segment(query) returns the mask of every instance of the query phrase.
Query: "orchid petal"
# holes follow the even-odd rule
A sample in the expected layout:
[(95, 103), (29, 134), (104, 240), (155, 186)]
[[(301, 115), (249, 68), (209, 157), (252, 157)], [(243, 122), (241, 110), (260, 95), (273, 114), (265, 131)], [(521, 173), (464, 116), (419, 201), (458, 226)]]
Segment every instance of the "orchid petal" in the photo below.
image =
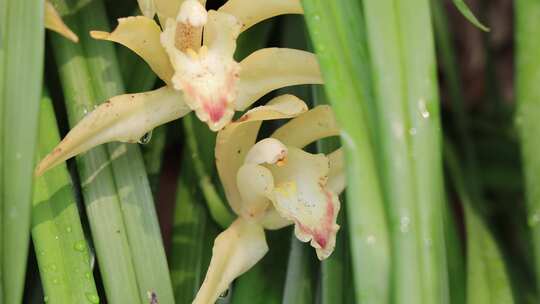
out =
[(265, 229), (272, 230), (276, 230), (281, 229), (294, 223), (295, 222), (283, 217), (273, 206), (266, 209), (264, 214), (260, 220), (259, 218), (259, 222), (264, 228)]
[(191, 111), (183, 101), (182, 93), (167, 87), (163, 87), (158, 90), (136, 94), (119, 95), (102, 104), (82, 119), (66, 136), (55, 149), (42, 160), (35, 170), (38, 177), (47, 170), (68, 159), (84, 152), (98, 145), (111, 141), (136, 142), (145, 134), (157, 126), (181, 117)]
[(226, 230), (217, 237), (214, 244), (212, 258), (204, 281), (193, 303), (194, 304), (204, 304), (215, 303), (220, 294), (227, 290), (228, 287), (233, 280), (244, 273), (256, 264), (268, 252), (268, 247), (263, 228), (259, 225), (239, 218)]
[(94, 39), (111, 41), (119, 43), (127, 47), (136, 53), (146, 61), (154, 72), (166, 83), (170, 83), (173, 72), (173, 68), (165, 51), (160, 42), (160, 28), (153, 20), (143, 16), (130, 17), (118, 19), (119, 24), (114, 31), (110, 33), (99, 31), (91, 31), (90, 34)]
[(329, 162), (330, 171), (329, 171), (327, 187), (334, 193), (339, 194), (345, 189), (346, 185), (345, 161), (344, 158), (343, 149), (340, 148), (327, 155)]
[[(156, 11), (158, 15), (161, 25), (165, 25), (167, 19), (175, 19), (177, 16), (180, 9), (181, 5), (185, 0), (154, 0), (156, 8)], [(204, 7), (207, 0), (198, 0)]]
[(266, 138), (256, 143), (248, 152), (245, 159), (245, 163), (250, 164), (273, 164), (282, 162), (286, 156), (287, 152), (286, 146), (278, 140), (273, 138)]
[(241, 207), (240, 216), (252, 220), (260, 220), (264, 214), (266, 209), (271, 205), (271, 201), (268, 198), (274, 187), (273, 178), (271, 172), (266, 168), (260, 165), (252, 164), (246, 164), (239, 168), (237, 175), (237, 183), (241, 200)]
[[(186, 95), (186, 102), (196, 114), (200, 120), (207, 123), (211, 130), (217, 131), (230, 122), (234, 113), (234, 101), (236, 97), (236, 85), (238, 80), (239, 64), (232, 59), (232, 51), (234, 51), (236, 35), (234, 31), (235, 18), (227, 14), (211, 11), (208, 16), (212, 43), (208, 46), (202, 46), (197, 53), (191, 47), (183, 51), (181, 45), (179, 49), (176, 42), (177, 32), (177, 27), (173, 21), (169, 19), (165, 30), (162, 35), (162, 44), (165, 48), (175, 71), (172, 82), (175, 89), (184, 91)], [(217, 31), (216, 26), (220, 26), (230, 29), (219, 35), (211, 34)]]
[(237, 184), (241, 199), (241, 211), (240, 216), (254, 220), (258, 220), (263, 216), (266, 209), (270, 204), (269, 198), (274, 188), (273, 178), (271, 172), (260, 164), (279, 164), (283, 162), (286, 156), (287, 149), (282, 143), (275, 139), (271, 138), (267, 138), (258, 142), (250, 149), (245, 158), (244, 165), (238, 170), (237, 177)]
[(152, 19), (156, 13), (156, 7), (154, 1), (155, 0), (138, 0), (139, 7), (144, 16)]
[(229, 0), (218, 10), (220, 11), (228, 13), (240, 20), (243, 25), (242, 32), (255, 24), (272, 17), (284, 14), (303, 14), (303, 10), (301, 5), (300, 0)]
[(231, 15), (212, 10), (208, 12), (208, 22), (204, 29), (204, 43), (209, 49), (218, 50), (223, 54), (223, 56), (233, 57), (236, 46), (236, 41), (240, 32), (241, 25), (235, 17)]
[(267, 48), (256, 51), (240, 62), (240, 79), (238, 83), (238, 95), (235, 106), (237, 110), (242, 111), (246, 109), (261, 97), (273, 90), (288, 86), (304, 84), (322, 84), (322, 80), (318, 63), (316, 57), (313, 53), (299, 50), (283, 48)]
[(273, 202), (276, 209), (281, 215), (295, 223), (295, 235), (300, 241), (307, 242), (311, 241), (311, 246), (315, 248), (318, 258), (322, 260), (328, 257), (334, 250), (336, 234), (339, 228), (336, 221), (340, 207), (340, 203), (336, 194), (327, 188), (327, 182), (329, 171), (329, 159), (322, 154), (313, 155), (297, 148), (289, 147), (286, 164), (281, 166), (272, 165), (268, 167), (272, 172), (275, 184)]
[(49, 1), (45, 1), (45, 5), (44, 22), (45, 27), (56, 32), (70, 40), (74, 42), (78, 42), (78, 36), (71, 31), (62, 20), (60, 16), (54, 7)]
[(241, 214), (241, 198), (237, 186), (236, 174), (242, 165), (249, 150), (254, 144), (262, 121), (291, 118), (299, 115), (308, 109), (305, 103), (293, 95), (284, 95), (273, 99), (265, 106), (258, 107), (249, 111), (238, 120), (228, 125), (218, 133), (216, 141), (216, 164), (220, 179), (224, 187), (227, 199), (232, 208), (237, 214)]
[(272, 136), (288, 146), (292, 146), (302, 148), (315, 141), (327, 137), (339, 135), (340, 130), (338, 126), (333, 112), (330, 106), (324, 105), (316, 107), (305, 113), (293, 119), (275, 131)]

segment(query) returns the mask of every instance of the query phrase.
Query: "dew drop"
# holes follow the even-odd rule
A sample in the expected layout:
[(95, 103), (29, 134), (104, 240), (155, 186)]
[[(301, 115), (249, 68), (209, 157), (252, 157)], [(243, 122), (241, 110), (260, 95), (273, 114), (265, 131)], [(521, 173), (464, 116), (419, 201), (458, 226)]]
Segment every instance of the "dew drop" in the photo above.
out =
[(221, 298), (226, 298), (228, 296), (229, 292), (229, 289), (231, 288), (227, 288), (226, 290), (222, 292), (219, 296)]
[(416, 128), (412, 128), (410, 129), (409, 130), (409, 134), (412, 136), (416, 135), (417, 131)]
[(100, 302), (99, 298), (97, 294), (93, 292), (88, 292), (85, 294), (87, 299), (90, 303), (97, 304)]
[(81, 240), (82, 241), (79, 241), (75, 242), (74, 247), (75, 250), (82, 252), (85, 250), (86, 246), (85, 242)]
[(426, 103), (425, 99), (421, 98), (418, 102), (418, 108), (422, 117), (425, 119), (429, 118), (430, 116), (430, 114), (428, 110), (427, 111)]
[(146, 133), (138, 140), (139, 145), (140, 144), (148, 144), (150, 141), (152, 137), (152, 131), (150, 131)]
[(22, 154), (19, 152), (17, 152), (15, 156), (17, 160), (20, 160), (22, 158)]
[(538, 225), (540, 222), (540, 214), (536, 212), (529, 216), (528, 220), (528, 224), (530, 227), (534, 227)]
[(72, 230), (71, 226), (67, 226), (69, 227), (66, 227), (66, 231), (67, 233), (71, 233), (72, 231)]
[(406, 216), (402, 216), (400, 220), (400, 231), (403, 233), (405, 233), (409, 231), (410, 218)]
[(49, 297), (48, 296), (44, 296), (44, 302), (48, 302), (49, 301)]
[(40, 256), (44, 256), (45, 255), (45, 251), (44, 250), (40, 250), (39, 253)]
[(54, 272), (55, 271), (57, 270), (57, 266), (55, 264), (51, 264), (49, 267), (50, 270)]
[(369, 235), (368, 237), (367, 235), (366, 242), (368, 245), (372, 245), (375, 244), (376, 240), (376, 237), (373, 235)]
[(59, 280), (55, 278), (54, 280), (53, 278), (53, 284), (57, 285), (58, 283), (59, 285)]
[(87, 279), (91, 279), (91, 273), (90, 272), (86, 272), (85, 275), (85, 276)]

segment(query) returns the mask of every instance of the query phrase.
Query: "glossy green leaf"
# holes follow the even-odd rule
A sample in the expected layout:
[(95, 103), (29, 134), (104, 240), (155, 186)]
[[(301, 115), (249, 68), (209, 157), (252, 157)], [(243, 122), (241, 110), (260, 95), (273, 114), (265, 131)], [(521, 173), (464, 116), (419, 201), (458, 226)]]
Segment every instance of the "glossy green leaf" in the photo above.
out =
[[(99, 147), (79, 158), (79, 166), (87, 210), (98, 257), (98, 261), (109, 301), (136, 303), (148, 301), (148, 293), (155, 293), (160, 303), (174, 303), (173, 293), (155, 209), (142, 158), (138, 146), (113, 143)], [(93, 40), (87, 35), (81, 35), (81, 45), (76, 47), (66, 45), (54, 38), (53, 45), (67, 101), (68, 117), (72, 126), (88, 111), (92, 110), (94, 106), (112, 96), (123, 92), (123, 86), (113, 45), (107, 42)], [(77, 11), (66, 20), (71, 27), (83, 33), (93, 30), (108, 30), (108, 25), (102, 1), (95, 1), (76, 10), (78, 1), (60, 1), (56, 1), (65, 16)]]
[(21, 303), (23, 293), (29, 240), (30, 214), (32, 195), (32, 182), (37, 132), (39, 102), (41, 94), (44, 44), (43, 2), (5, 0), (0, 2), (0, 211), (0, 302), (9, 303)]
[(385, 303), (389, 300), (390, 258), (389, 236), (382, 190), (376, 165), (376, 151), (371, 131), (373, 127), (368, 116), (370, 112), (370, 83), (366, 73), (369, 69), (369, 59), (362, 43), (356, 43), (365, 37), (365, 26), (360, 2), (351, 0), (339, 1), (303, 0), (303, 4), (309, 32), (320, 63), (327, 94), (343, 130), (341, 136), (346, 155), (348, 184), (347, 193), (348, 220), (356, 297), (356, 301), (371, 303)]
[[(83, 303), (97, 299), (97, 292), (92, 272), (89, 250), (82, 228), (76, 201), (73, 185), (66, 166), (63, 164), (37, 179), (34, 186), (34, 200), (32, 210), (32, 237), (40, 271), (46, 302), (53, 303)], [(60, 141), (52, 101), (46, 95), (41, 102), (40, 114), (38, 159), (46, 155)]]

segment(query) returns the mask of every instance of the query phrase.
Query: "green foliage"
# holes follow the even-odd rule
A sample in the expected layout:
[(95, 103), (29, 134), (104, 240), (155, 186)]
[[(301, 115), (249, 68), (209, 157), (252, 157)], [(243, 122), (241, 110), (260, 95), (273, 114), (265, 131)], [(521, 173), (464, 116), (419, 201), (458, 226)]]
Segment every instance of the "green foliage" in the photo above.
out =
[(462, 0), (453, 0), (453, 2), (456, 7), (467, 20), (468, 20), (474, 25), (478, 28), (484, 31), (489, 31), (489, 28), (482, 24), (476, 17), (472, 12), (465, 2)]
[[(91, 266), (90, 250), (85, 239), (78, 210), (73, 186), (66, 165), (62, 164), (45, 175), (37, 178), (34, 187), (34, 195), (32, 211), (32, 236), (45, 296), (45, 301), (52, 303), (84, 303), (88, 301), (93, 301), (98, 297)], [(43, 96), (41, 103), (40, 112), (39, 135), (37, 159), (39, 160), (53, 149), (60, 139), (57, 128), (52, 102), (48, 96)]]
[[(499, 1), (484, 1), (477, 11), (494, 32), (477, 19), (464, 0), (453, 0), (454, 5), (476, 28), (455, 26), (466, 21), (448, 12), (448, 0), (301, 0), (305, 15), (278, 16), (248, 29), (238, 38), (235, 58), (239, 61), (257, 49), (277, 46), (314, 51), (319, 61), (325, 85), (288, 87), (264, 96), (257, 106), (279, 94), (292, 93), (310, 105), (331, 104), (341, 129), (340, 137), (324, 139), (306, 148), (313, 153), (328, 153), (342, 145), (345, 153), (348, 189), (340, 199), (339, 229), (335, 250), (329, 258), (319, 263), (310, 245), (297, 240), (291, 227), (265, 233), (270, 250), (261, 261), (233, 282), (217, 304), (341, 303), (412, 304), (538, 303), (540, 286), (540, 75), (540, 3), (536, 0), (515, 0), (515, 36), (502, 19), (494, 23)], [(144, 61), (126, 47), (90, 38), (89, 30), (109, 31), (119, 17), (130, 15), (141, 4), (148, 15), (152, 14), (152, 0), (52, 0), (65, 22), (80, 38), (78, 45), (51, 32), (44, 48), (43, 1), (0, 0), (0, 303), (154, 303), (191, 303), (206, 274), (215, 237), (234, 220), (215, 169), (214, 155), (216, 134), (191, 113), (178, 123), (155, 128), (145, 145), (110, 143), (95, 148), (35, 179), (32, 173), (36, 161), (52, 150), (66, 131), (102, 102), (123, 92), (144, 92), (163, 84)], [(515, 95), (501, 92), (513, 84), (499, 67), (515, 57)], [(496, 49), (506, 35), (515, 40), (515, 48)], [(281, 122), (264, 123), (261, 136), (268, 133)], [(216, 9), (225, 1), (207, 0), (207, 6)], [(36, 255), (27, 254), (31, 234)], [(471, 44), (467, 30), (478, 35)], [(47, 77), (43, 82), (43, 61)], [(53, 98), (42, 92), (45, 86)]]
[(22, 302), (29, 238), (30, 214), (32, 195), (32, 181), (37, 133), (39, 103), (41, 92), (43, 60), (44, 56), (43, 1), (34, 2), (13, 0), (0, 1), (0, 264), (0, 302), (11, 303), (18, 303)]

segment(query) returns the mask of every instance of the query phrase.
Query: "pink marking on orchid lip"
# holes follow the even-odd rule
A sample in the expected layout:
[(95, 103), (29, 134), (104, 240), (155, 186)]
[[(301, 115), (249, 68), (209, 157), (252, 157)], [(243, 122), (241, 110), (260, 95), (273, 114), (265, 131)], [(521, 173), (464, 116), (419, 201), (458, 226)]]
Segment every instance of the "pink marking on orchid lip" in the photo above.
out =
[(322, 222), (321, 229), (311, 228), (304, 225), (297, 219), (294, 221), (299, 225), (300, 229), (306, 233), (312, 236), (316, 243), (324, 250), (328, 244), (328, 240), (330, 236), (333, 232), (333, 222), (334, 214), (335, 210), (332, 201), (332, 196), (329, 191), (325, 191), (326, 200), (326, 213)]
[(227, 102), (226, 98), (221, 98), (219, 102), (217, 104), (208, 102), (203, 103), (203, 107), (204, 111), (208, 113), (211, 121), (214, 123), (216, 123), (221, 120), (225, 112), (227, 106)]

